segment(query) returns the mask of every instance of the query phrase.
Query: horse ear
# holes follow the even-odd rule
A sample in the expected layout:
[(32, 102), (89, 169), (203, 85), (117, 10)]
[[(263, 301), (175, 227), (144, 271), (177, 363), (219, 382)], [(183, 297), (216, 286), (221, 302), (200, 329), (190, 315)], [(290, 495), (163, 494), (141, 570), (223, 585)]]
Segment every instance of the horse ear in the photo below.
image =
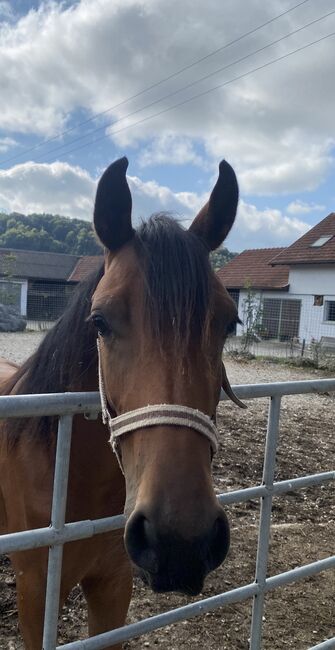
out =
[(134, 231), (132, 227), (131, 220), (132, 198), (126, 178), (126, 172), (128, 165), (128, 161), (125, 156), (110, 165), (106, 170), (99, 181), (97, 188), (94, 211), (94, 228), (102, 244), (110, 251), (116, 251), (132, 238)]
[(190, 231), (202, 239), (210, 250), (214, 250), (224, 241), (230, 230), (234, 222), (236, 214), (238, 201), (238, 186), (236, 176), (232, 167), (224, 160), (219, 164), (219, 176), (208, 202), (201, 210), (193, 222), (190, 227)]

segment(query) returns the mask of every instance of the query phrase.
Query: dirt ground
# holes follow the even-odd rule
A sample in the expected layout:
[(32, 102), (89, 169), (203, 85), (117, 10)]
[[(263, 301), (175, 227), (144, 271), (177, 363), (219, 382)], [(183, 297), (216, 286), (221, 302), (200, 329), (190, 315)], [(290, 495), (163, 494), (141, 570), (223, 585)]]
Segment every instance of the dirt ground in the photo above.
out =
[[(334, 537), (335, 502), (334, 484), (325, 484), (320, 487), (311, 488), (274, 498), (270, 551), (269, 576), (334, 554)], [(276, 590), (267, 596), (264, 617), (263, 650), (291, 649), (306, 650), (335, 634), (335, 572), (328, 571), (293, 585)], [(281, 418), (280, 443), (277, 456), (276, 481), (334, 468), (334, 417), (335, 395), (329, 394), (287, 397), (283, 399)], [(217, 493), (257, 484), (261, 480), (268, 400), (248, 400), (248, 411), (242, 411), (233, 404), (225, 402), (219, 406), (218, 424), (222, 434), (220, 448), (213, 465), (214, 480)], [(139, 650), (143, 648), (159, 648), (163, 650), (247, 650), (251, 613), (251, 601), (222, 608), (193, 620), (171, 626), (126, 643), (125, 650)], [(211, 596), (252, 581), (254, 576), (259, 512), (258, 500), (226, 508), (231, 524), (231, 548), (225, 565), (208, 577), (203, 597)], [(293, 369), (270, 363), (227, 361), (227, 371), (232, 383), (253, 383), (323, 377), (320, 371)], [(15, 581), (6, 557), (0, 566), (0, 649), (14, 650), (22, 647), (19, 637), (15, 601)], [(177, 595), (154, 595), (135, 580), (134, 594), (127, 621), (132, 622), (187, 603), (191, 600)], [(59, 642), (63, 643), (85, 637), (86, 614), (80, 590), (75, 588), (61, 616)]]

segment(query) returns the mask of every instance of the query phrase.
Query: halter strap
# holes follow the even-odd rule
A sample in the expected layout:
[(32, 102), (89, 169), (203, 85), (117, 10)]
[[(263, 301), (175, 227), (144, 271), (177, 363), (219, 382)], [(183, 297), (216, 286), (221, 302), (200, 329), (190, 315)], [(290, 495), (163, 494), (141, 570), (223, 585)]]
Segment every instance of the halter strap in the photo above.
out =
[(164, 425), (188, 427), (205, 436), (210, 442), (213, 454), (217, 453), (218, 445), (218, 431), (216, 425), (210, 417), (201, 411), (186, 406), (173, 404), (157, 404), (145, 406), (125, 413), (118, 416), (112, 417), (108, 408), (101, 363), (100, 340), (97, 338), (99, 379), (99, 390), (101, 402), (102, 416), (103, 423), (108, 425), (110, 436), (110, 443), (115, 454), (116, 454), (121, 470), (123, 471), (119, 446), (119, 441), (120, 437), (135, 430), (142, 428)]

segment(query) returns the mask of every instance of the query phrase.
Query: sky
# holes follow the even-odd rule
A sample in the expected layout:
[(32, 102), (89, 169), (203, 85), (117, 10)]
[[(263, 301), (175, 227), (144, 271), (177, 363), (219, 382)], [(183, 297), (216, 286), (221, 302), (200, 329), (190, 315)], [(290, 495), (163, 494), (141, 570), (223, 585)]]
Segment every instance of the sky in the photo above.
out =
[(129, 158), (128, 179), (133, 198), (133, 219), (135, 223), (155, 212), (169, 211), (187, 227), (205, 202), (216, 180), (219, 161), (224, 158), (234, 166), (241, 190), (237, 220), (225, 243), (231, 251), (288, 245), (335, 209), (335, 74), (335, 8), (333, 0), (181, 0), (83, 0), (45, 3), (38, 0), (0, 0), (0, 212), (47, 212), (91, 220), (96, 182), (109, 163), (125, 154)]

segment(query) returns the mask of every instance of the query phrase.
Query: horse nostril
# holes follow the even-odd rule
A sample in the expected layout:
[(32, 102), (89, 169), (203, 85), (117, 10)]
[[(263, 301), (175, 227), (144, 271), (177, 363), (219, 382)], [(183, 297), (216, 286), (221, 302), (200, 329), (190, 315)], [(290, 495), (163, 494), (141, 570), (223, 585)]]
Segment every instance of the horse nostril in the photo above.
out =
[(158, 572), (158, 559), (155, 550), (155, 536), (153, 527), (148, 520), (141, 512), (133, 513), (127, 523), (125, 533), (125, 543), (126, 549), (133, 563), (144, 570), (153, 574)]
[(216, 520), (213, 527), (209, 552), (209, 570), (213, 570), (221, 564), (225, 558), (228, 552), (230, 543), (230, 533), (228, 520), (225, 514), (222, 512)]

